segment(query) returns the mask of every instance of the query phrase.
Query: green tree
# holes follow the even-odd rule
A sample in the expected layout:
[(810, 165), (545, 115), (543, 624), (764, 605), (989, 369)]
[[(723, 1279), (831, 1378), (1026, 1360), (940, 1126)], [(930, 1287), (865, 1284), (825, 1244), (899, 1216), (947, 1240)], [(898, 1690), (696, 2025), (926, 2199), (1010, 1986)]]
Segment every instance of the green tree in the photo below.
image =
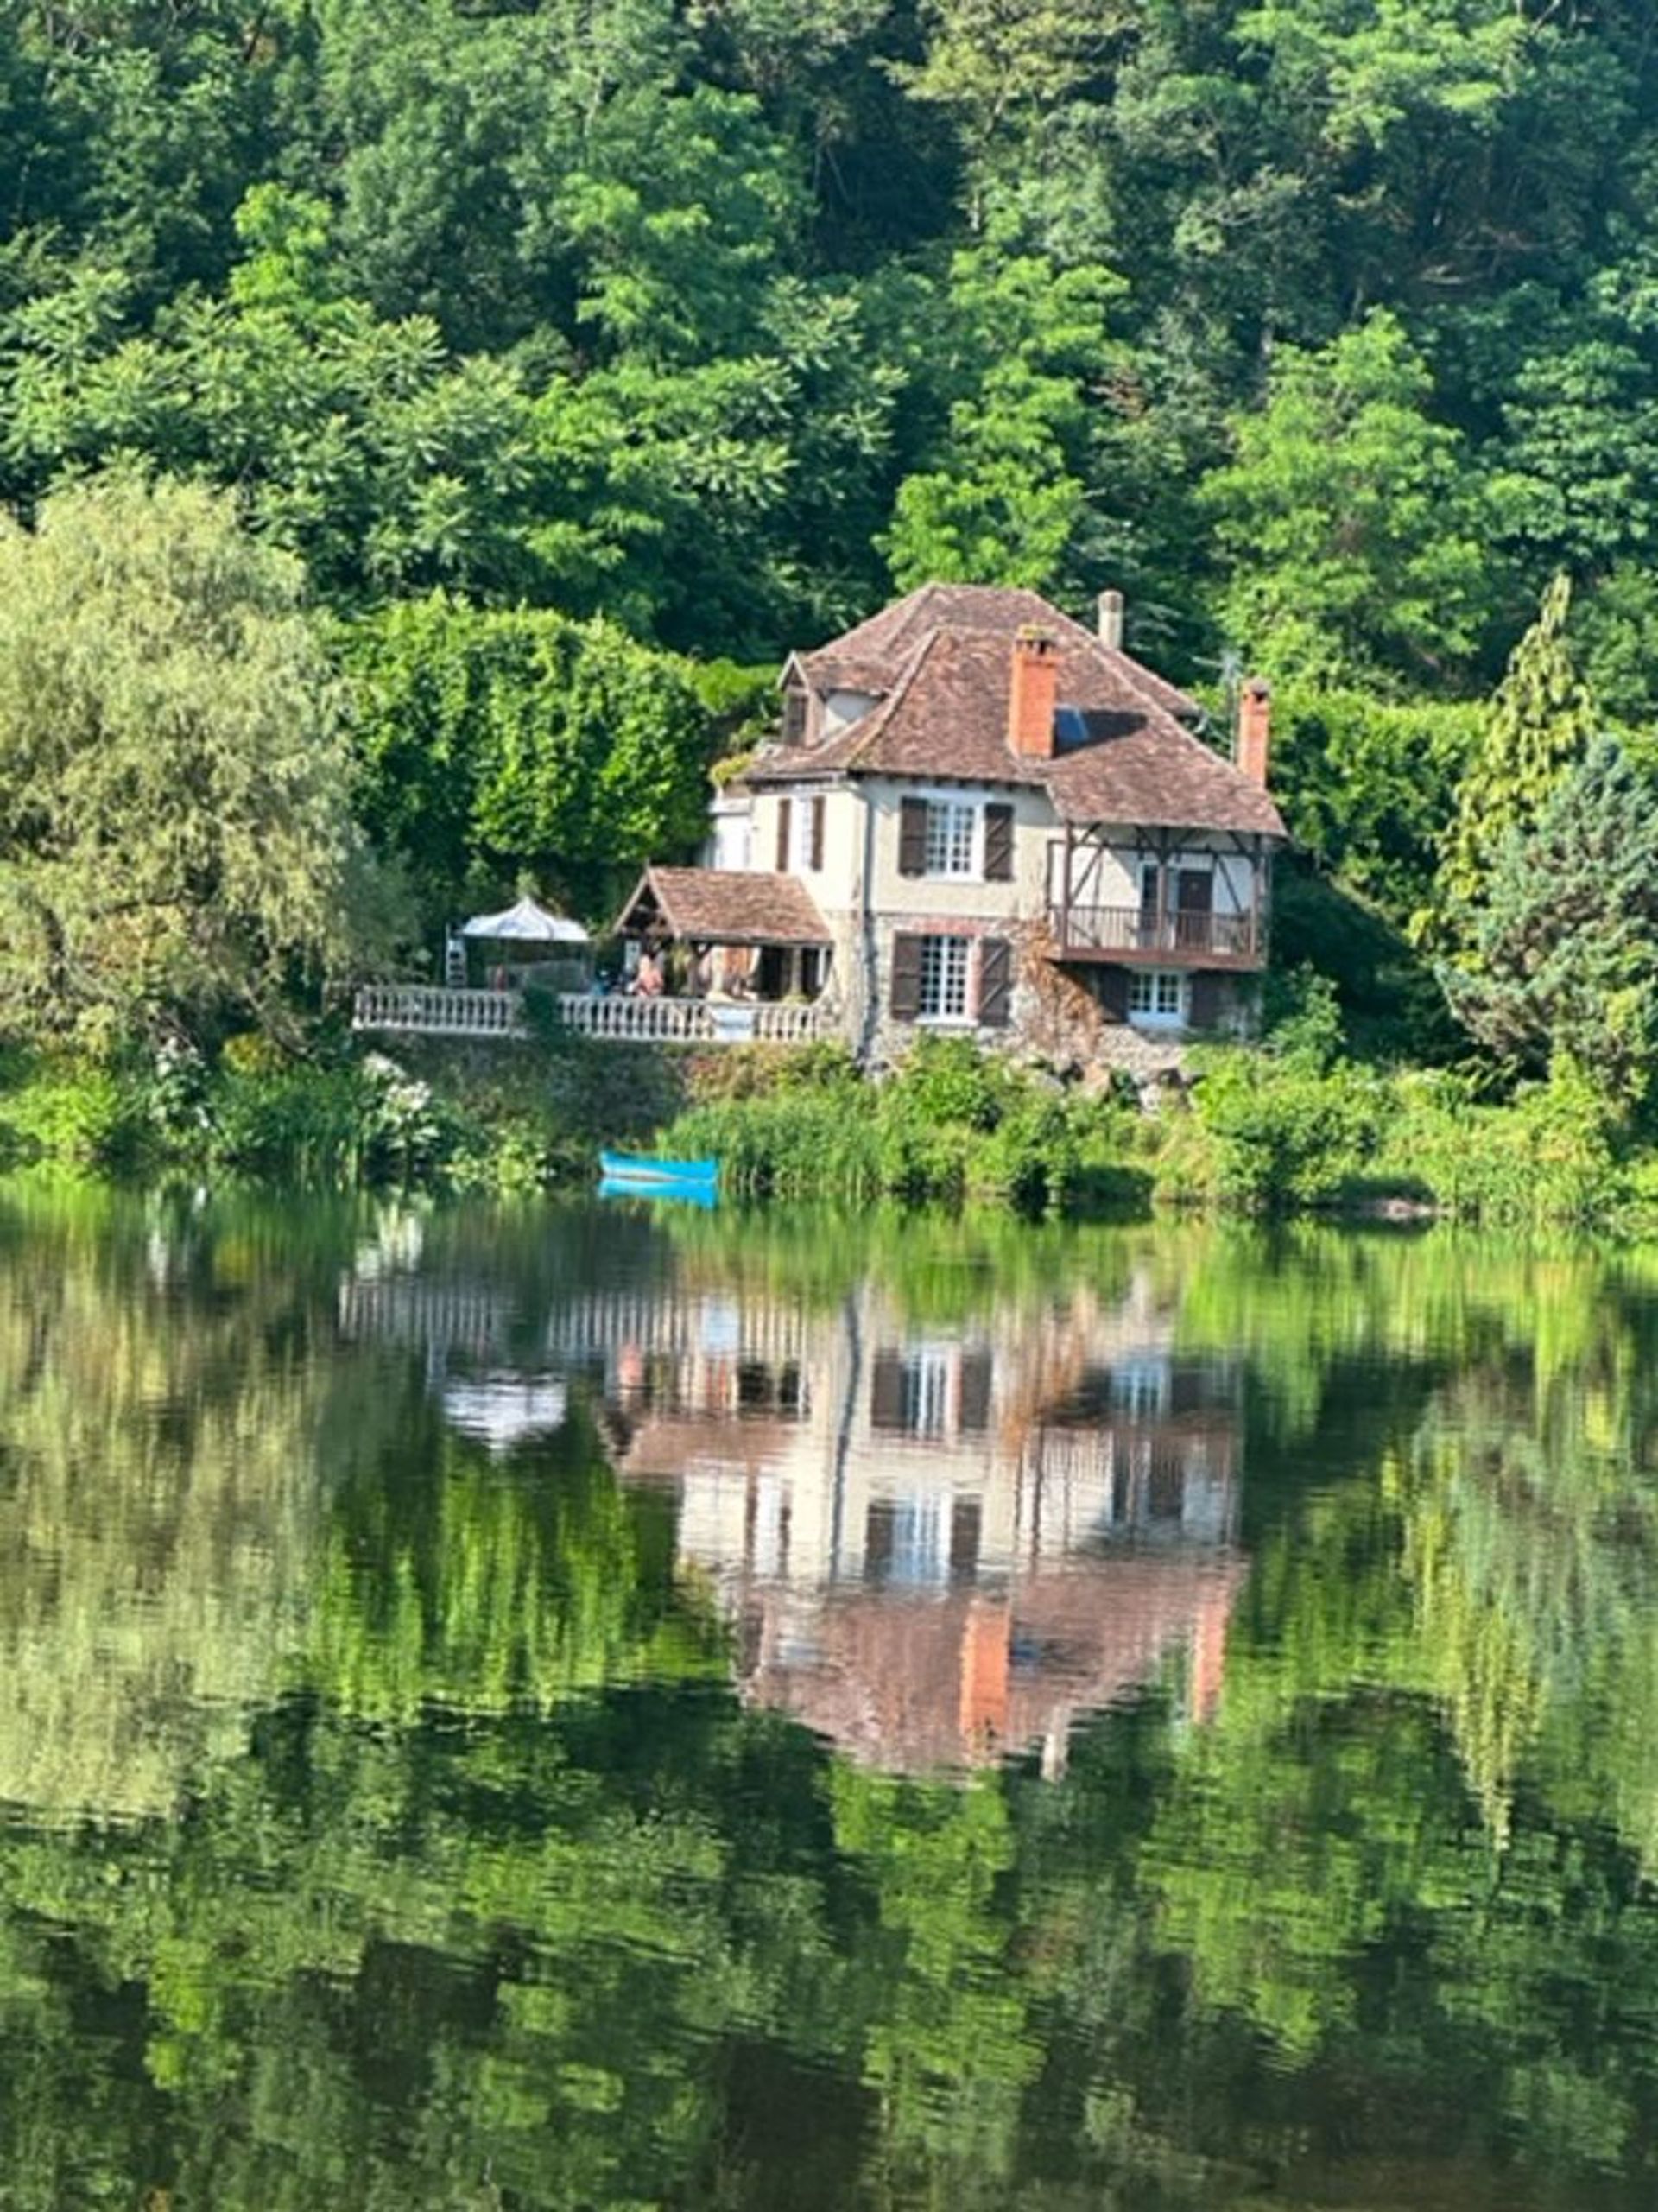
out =
[(1371, 671), (1419, 682), (1452, 676), (1472, 657), (1492, 607), (1490, 555), (1482, 540), (1461, 440), (1432, 416), (1430, 371), (1396, 317), (1380, 310), (1319, 352), (1285, 348), (1275, 355), (1265, 407), (1235, 419), (1236, 458), (1209, 478), (1204, 493), (1230, 573), (1218, 592), (1218, 612), (1228, 635), (1270, 670), (1326, 679)]
[(1571, 601), (1571, 580), (1561, 574), (1546, 592), (1537, 619), (1517, 645), (1491, 704), (1482, 743), (1470, 757), (1458, 789), (1457, 808), (1443, 846), (1438, 887), (1439, 928), (1454, 927), (1449, 917), (1471, 912), (1485, 899), (1497, 852), (1512, 832), (1528, 830), (1537, 821), (1544, 802), (1567, 767), (1582, 755), (1597, 725), (1597, 706), (1579, 675), (1566, 628)]
[(1628, 1100), (1644, 1087), (1658, 1034), (1658, 816), (1653, 791), (1614, 739), (1601, 738), (1545, 798), (1533, 827), (1512, 828), (1494, 857), (1485, 901), (1461, 926), (1470, 952), (1466, 963), (1443, 970), (1446, 990), (1456, 1016), (1487, 1051), (1523, 1070), (1538, 1073), (1556, 1053), (1568, 1056), (1605, 1091)]
[(647, 860), (689, 848), (704, 829), (715, 727), (683, 664), (604, 621), (578, 623), (548, 612), (483, 612), (439, 596), (392, 606), (345, 631), (342, 656), (354, 691), (364, 822), (378, 841), (408, 866), (431, 922), (452, 916), (464, 899), (500, 891), (523, 870), (596, 920), (604, 920), (628, 878)]
[(60, 492), (42, 504), (34, 529), (0, 524), (0, 978), (10, 1031), (104, 1044), (175, 1024), (195, 1026), (250, 1005), (271, 1017), (295, 972), (339, 957), (358, 849), (349, 809), (350, 770), (336, 688), (305, 602), (300, 564), (245, 535), (230, 498), (198, 487), (113, 476)]
[(1041, 255), (1015, 256), (990, 246), (956, 256), (945, 292), (927, 303), (933, 358), (915, 369), (945, 412), (928, 466), (905, 477), (896, 488), (891, 525), (881, 542), (895, 581), (904, 589), (931, 579), (1055, 588), (1076, 563), (1087, 523), (1093, 472), (1088, 387), (1104, 359), (1119, 359), (1121, 350), (1106, 337), (1106, 315), (1125, 290), (1121, 279), (1101, 267), (1061, 269)]

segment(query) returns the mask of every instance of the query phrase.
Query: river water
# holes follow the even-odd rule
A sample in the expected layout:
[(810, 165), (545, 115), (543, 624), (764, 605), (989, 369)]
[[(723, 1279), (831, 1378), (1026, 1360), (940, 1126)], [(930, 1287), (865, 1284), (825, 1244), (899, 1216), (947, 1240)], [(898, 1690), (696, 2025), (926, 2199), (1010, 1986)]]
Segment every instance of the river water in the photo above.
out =
[(1658, 1256), (1528, 1250), (1445, 1233), (1267, 1233), (1207, 1224), (1108, 1229), (603, 1207), (447, 1210), (9, 1189), (0, 1199), (0, 2195), (3, 2212), (276, 2212), (276, 2208), (995, 2208), (1440, 2212), (1652, 2206), (1658, 2184)]

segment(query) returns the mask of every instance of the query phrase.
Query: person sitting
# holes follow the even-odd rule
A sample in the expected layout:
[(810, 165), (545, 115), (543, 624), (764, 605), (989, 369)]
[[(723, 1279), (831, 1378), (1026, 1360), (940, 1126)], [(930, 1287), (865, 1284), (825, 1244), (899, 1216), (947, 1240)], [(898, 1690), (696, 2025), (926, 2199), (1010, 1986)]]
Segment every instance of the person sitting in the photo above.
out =
[(648, 950), (642, 953), (635, 973), (633, 988), (636, 995), (653, 998), (661, 996), (664, 989), (664, 979), (661, 967), (655, 955)]

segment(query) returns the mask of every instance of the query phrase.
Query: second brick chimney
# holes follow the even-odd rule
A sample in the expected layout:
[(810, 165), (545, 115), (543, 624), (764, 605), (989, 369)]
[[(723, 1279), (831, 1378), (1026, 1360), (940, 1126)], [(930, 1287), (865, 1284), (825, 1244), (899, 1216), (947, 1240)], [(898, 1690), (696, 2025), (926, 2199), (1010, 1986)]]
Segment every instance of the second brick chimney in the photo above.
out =
[(1013, 640), (1009, 696), (1008, 744), (1014, 753), (1022, 757), (1047, 759), (1054, 756), (1059, 669), (1058, 644), (1052, 634), (1033, 626), (1020, 630)]
[(1264, 789), (1269, 781), (1271, 690), (1265, 680), (1257, 677), (1245, 680), (1239, 696), (1234, 761), (1241, 774)]

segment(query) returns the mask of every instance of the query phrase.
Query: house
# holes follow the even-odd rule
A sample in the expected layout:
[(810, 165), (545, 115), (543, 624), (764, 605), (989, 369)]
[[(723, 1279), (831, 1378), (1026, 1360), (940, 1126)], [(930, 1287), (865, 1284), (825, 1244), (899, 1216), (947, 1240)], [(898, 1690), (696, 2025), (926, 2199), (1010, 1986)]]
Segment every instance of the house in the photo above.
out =
[(922, 1029), (959, 1031), (1059, 1055), (1115, 1061), (1145, 1072), (1175, 1061), (1184, 1036), (1247, 1030), (1266, 954), (1271, 859), (1286, 833), (1267, 788), (1269, 698), (1263, 684), (1245, 686), (1233, 762), (1197, 735), (1200, 708), (1122, 650), (1120, 595), (1102, 595), (1098, 631), (1089, 631), (1030, 591), (929, 584), (819, 650), (790, 656), (783, 669), (782, 729), (720, 800), (711, 845), (720, 867), (648, 870), (619, 922), (623, 935), (654, 950), (677, 946), (692, 990), (814, 1004), (822, 1033), (838, 1034), (866, 1060), (893, 1057)]

